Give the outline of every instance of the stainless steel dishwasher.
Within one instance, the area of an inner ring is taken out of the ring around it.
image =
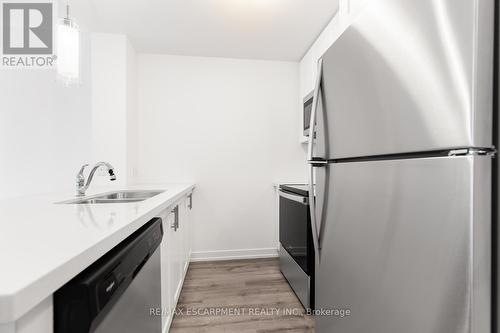
[[[57,291],[54,295],[54,333],[86,333],[90,332],[101,333],[130,333],[145,332],[152,333],[161,332],[161,316],[152,315],[151,309],[161,308],[161,282],[160,253],[159,248],[163,235],[161,219],[157,218],[150,221]]]

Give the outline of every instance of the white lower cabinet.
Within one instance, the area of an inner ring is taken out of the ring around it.
[[[163,222],[164,235],[161,245],[161,252],[162,312],[162,333],[168,333],[172,321],[175,310],[182,288],[186,272],[189,265],[192,243],[191,206],[192,198],[191,194],[178,202],[161,213],[160,216]]]
[[[159,216],[161,218],[164,232],[163,240],[160,246],[161,262],[161,296],[162,318],[162,332],[166,333],[169,331],[179,297],[183,284],[185,275],[188,268],[192,249],[193,227],[192,222],[192,194],[190,193],[171,206],[160,213]],[[53,298],[51,295],[15,322],[7,323],[0,323],[0,333],[48,333],[54,331],[53,324]]]
[[[182,242],[181,246],[182,250],[181,259],[181,271],[185,274],[189,265],[190,258],[191,254],[192,234],[191,209],[192,211],[192,195],[188,195],[179,206],[179,220],[181,221],[179,224],[179,228],[181,235]]]

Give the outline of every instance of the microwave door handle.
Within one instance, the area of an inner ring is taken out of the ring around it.
[[[321,58],[318,62],[317,79],[314,93],[312,110],[311,114],[309,136],[308,151],[309,173],[309,195],[310,211],[312,235],[315,252],[316,263],[319,264],[320,256],[319,232],[316,219],[316,209],[314,187],[314,170],[315,166],[319,166],[318,164],[313,162],[315,132],[316,132],[316,121],[319,101],[323,76],[323,59]]]
[[[314,94],[314,90],[304,98],[303,113],[303,135],[307,137],[309,136],[310,128],[310,121],[312,109],[313,100]]]

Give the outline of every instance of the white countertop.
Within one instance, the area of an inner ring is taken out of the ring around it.
[[[105,187],[87,191],[88,196],[115,190],[147,189],[166,190],[161,194],[141,202],[113,204],[78,205],[72,204],[55,204],[58,202],[74,198],[73,194],[32,196],[0,200],[0,324],[15,321],[127,237],[151,219],[194,189],[194,184],[165,184],[161,185],[144,185],[121,187]]]

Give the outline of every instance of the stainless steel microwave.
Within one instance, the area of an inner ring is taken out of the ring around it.
[[[303,107],[303,135],[307,137],[309,136],[310,128],[310,122],[312,110],[313,105],[314,91],[313,91],[304,98]]]

